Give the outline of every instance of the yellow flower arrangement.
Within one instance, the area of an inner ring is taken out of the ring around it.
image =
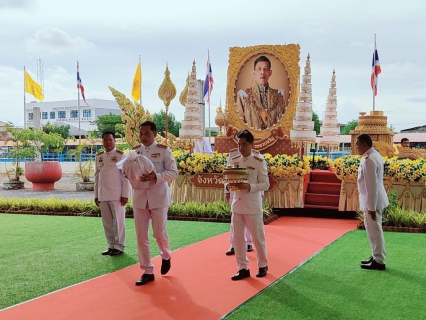
[[[388,158],[387,157],[383,159],[384,161],[384,177],[388,178],[393,182],[408,181],[415,182],[422,181],[422,182],[426,181],[426,159],[422,158],[419,158],[415,160],[407,159],[400,159],[396,157]]]
[[[333,167],[333,162],[330,158],[319,155],[320,156],[314,156],[310,155],[306,157],[309,159],[309,164],[312,169],[312,167],[313,163],[315,169],[327,170]]]
[[[180,174],[192,175],[199,173],[222,173],[223,169],[226,167],[228,154],[224,153],[225,154],[215,153],[211,154],[195,153],[190,153],[187,151],[178,150],[174,150],[173,155],[175,158],[179,173]]]
[[[310,170],[308,156],[301,159],[296,155],[291,156],[287,155],[280,155],[272,156],[269,154],[264,154],[265,160],[267,164],[269,175],[270,173],[273,177],[282,178],[296,178],[307,174]]]
[[[192,153],[178,149],[173,151],[173,155],[176,161],[179,173],[180,174],[192,175],[198,173],[221,173],[227,164],[228,154],[226,153],[216,153],[210,154]],[[268,168],[268,173],[277,178],[296,178],[307,174],[310,170],[308,156],[301,159],[297,156],[280,155],[272,156],[269,154],[263,154]]]
[[[388,178],[393,182],[399,182],[408,181],[415,182],[419,181],[423,182],[426,181],[426,159],[420,158],[415,160],[407,159],[400,159],[396,157],[389,158],[384,156],[383,160],[384,164],[384,178]],[[341,180],[352,181],[356,182],[358,173],[358,169],[361,158],[360,156],[354,156],[350,155],[335,160],[333,169],[337,177]]]
[[[334,160],[332,168],[336,175],[338,179],[343,180],[356,182],[358,174],[358,168],[360,163],[361,157],[357,155],[348,155]]]

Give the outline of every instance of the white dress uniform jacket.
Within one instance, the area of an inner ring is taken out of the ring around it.
[[[241,168],[247,168],[248,174],[248,182],[250,185],[250,190],[235,191],[231,192],[231,202],[232,212],[243,214],[262,214],[262,191],[268,190],[269,186],[269,180],[267,170],[266,163],[262,157],[257,156],[252,153],[250,156],[244,158],[241,154],[233,157],[230,161],[230,165],[237,165]]]
[[[115,164],[126,157],[123,152],[114,148],[111,152],[101,152],[97,154],[96,159],[95,180],[95,184],[94,188],[95,196],[100,201],[119,201],[121,197],[129,198],[130,192],[130,183],[124,176],[121,170]]]
[[[361,211],[375,211],[382,210],[389,205],[387,194],[383,182],[383,173],[384,167],[381,155],[372,147],[363,154],[358,171],[358,176],[359,206]]]
[[[165,145],[159,144],[155,141],[148,147],[141,145],[132,149],[138,152],[138,154],[146,156],[154,165],[157,179],[157,181],[151,181],[147,190],[134,190],[133,199],[133,208],[147,209],[146,208],[152,209],[165,207],[169,207],[171,203],[171,197],[168,182],[169,182],[178,177],[178,172],[175,160],[169,147]]]

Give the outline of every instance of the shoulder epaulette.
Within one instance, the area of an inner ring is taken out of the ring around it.
[[[241,156],[241,154],[239,154],[234,156],[230,159],[235,159]]]
[[[142,146],[140,145],[138,145],[132,148],[132,150],[134,150]]]
[[[229,153],[234,152],[238,150],[238,148],[236,148],[229,150]]]
[[[159,144],[156,145],[159,147],[165,149],[169,148],[168,147],[167,145]]]
[[[120,154],[123,154],[124,152],[120,150],[116,149],[116,152]]]
[[[100,151],[102,152],[99,152],[95,155],[98,156],[104,153],[104,151]]]
[[[254,156],[255,159],[259,161],[263,161],[264,159],[258,156]]]
[[[255,153],[256,154],[260,154],[260,152],[256,150],[252,150],[254,154]]]

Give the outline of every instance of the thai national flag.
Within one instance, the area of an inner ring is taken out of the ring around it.
[[[205,102],[210,102],[210,96],[213,89],[214,80],[213,79],[211,65],[208,57],[206,72],[206,76],[205,80],[203,94],[204,92],[204,98]]]
[[[375,50],[373,54],[372,65],[371,82],[371,86],[375,97],[377,94],[377,88],[378,80],[378,76],[381,72],[381,70],[378,53],[376,46],[375,44]]]
[[[81,80],[79,73],[79,64],[77,60],[77,87],[81,92],[82,97],[85,103],[87,103],[85,97],[84,91],[84,87]]]

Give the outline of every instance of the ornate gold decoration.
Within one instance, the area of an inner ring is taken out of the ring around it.
[[[270,135],[272,130],[276,130],[280,126],[285,134],[289,137],[289,131],[293,126],[292,121],[295,115],[298,98],[300,67],[299,69],[300,50],[300,46],[296,44],[288,45],[263,45],[247,47],[230,47],[228,74],[227,72],[228,81],[226,103],[228,110],[227,114],[229,123],[229,127],[233,127],[238,131],[245,128],[251,131],[257,140],[266,138]],[[263,54],[275,56],[281,62],[287,72],[288,76],[290,95],[287,105],[287,109],[284,115],[278,123],[265,130],[255,130],[247,126],[238,116],[236,110],[236,83],[241,70],[248,60],[255,56],[259,56]]]
[[[383,115],[383,111],[370,111],[370,115],[368,117],[365,112],[360,112],[360,115],[358,119],[358,124],[355,129],[350,131],[351,139],[351,154],[357,154],[356,147],[356,137],[360,134],[365,133],[370,135],[373,141],[373,145],[382,156],[386,156],[393,155],[394,151],[393,144],[393,139],[394,133],[387,126],[387,117]]]
[[[190,77],[189,72],[186,80],[186,84],[185,87],[181,93],[179,97],[179,101],[181,104],[181,105],[185,107],[187,99],[189,84]]]
[[[218,107],[217,107],[216,111],[215,124],[219,126],[219,136],[221,136],[223,135],[222,131],[222,127],[225,126],[226,121],[225,116],[222,110],[222,107],[220,106]]]
[[[159,88],[158,93],[159,98],[163,101],[164,104],[166,109],[166,114],[168,111],[168,109],[171,101],[175,98],[176,94],[176,88],[172,81],[171,80],[170,76],[170,72],[167,65],[166,64],[165,76],[163,81]]]
[[[119,104],[121,111],[121,119],[124,126],[125,137],[124,138],[127,143],[133,147],[140,144],[139,139],[139,126],[143,121],[148,120],[154,120],[148,110],[147,112],[138,102],[133,102],[130,100],[122,93],[112,87],[109,86],[109,88],[115,98],[116,102]]]
[[[173,100],[176,95],[176,88],[172,81],[171,80],[170,76],[170,72],[168,68],[168,65],[166,65],[165,76],[163,81],[159,88],[158,93],[158,94],[160,98],[163,102],[165,106],[165,141],[167,145],[167,142],[169,133],[168,132],[168,111],[171,100]]]

